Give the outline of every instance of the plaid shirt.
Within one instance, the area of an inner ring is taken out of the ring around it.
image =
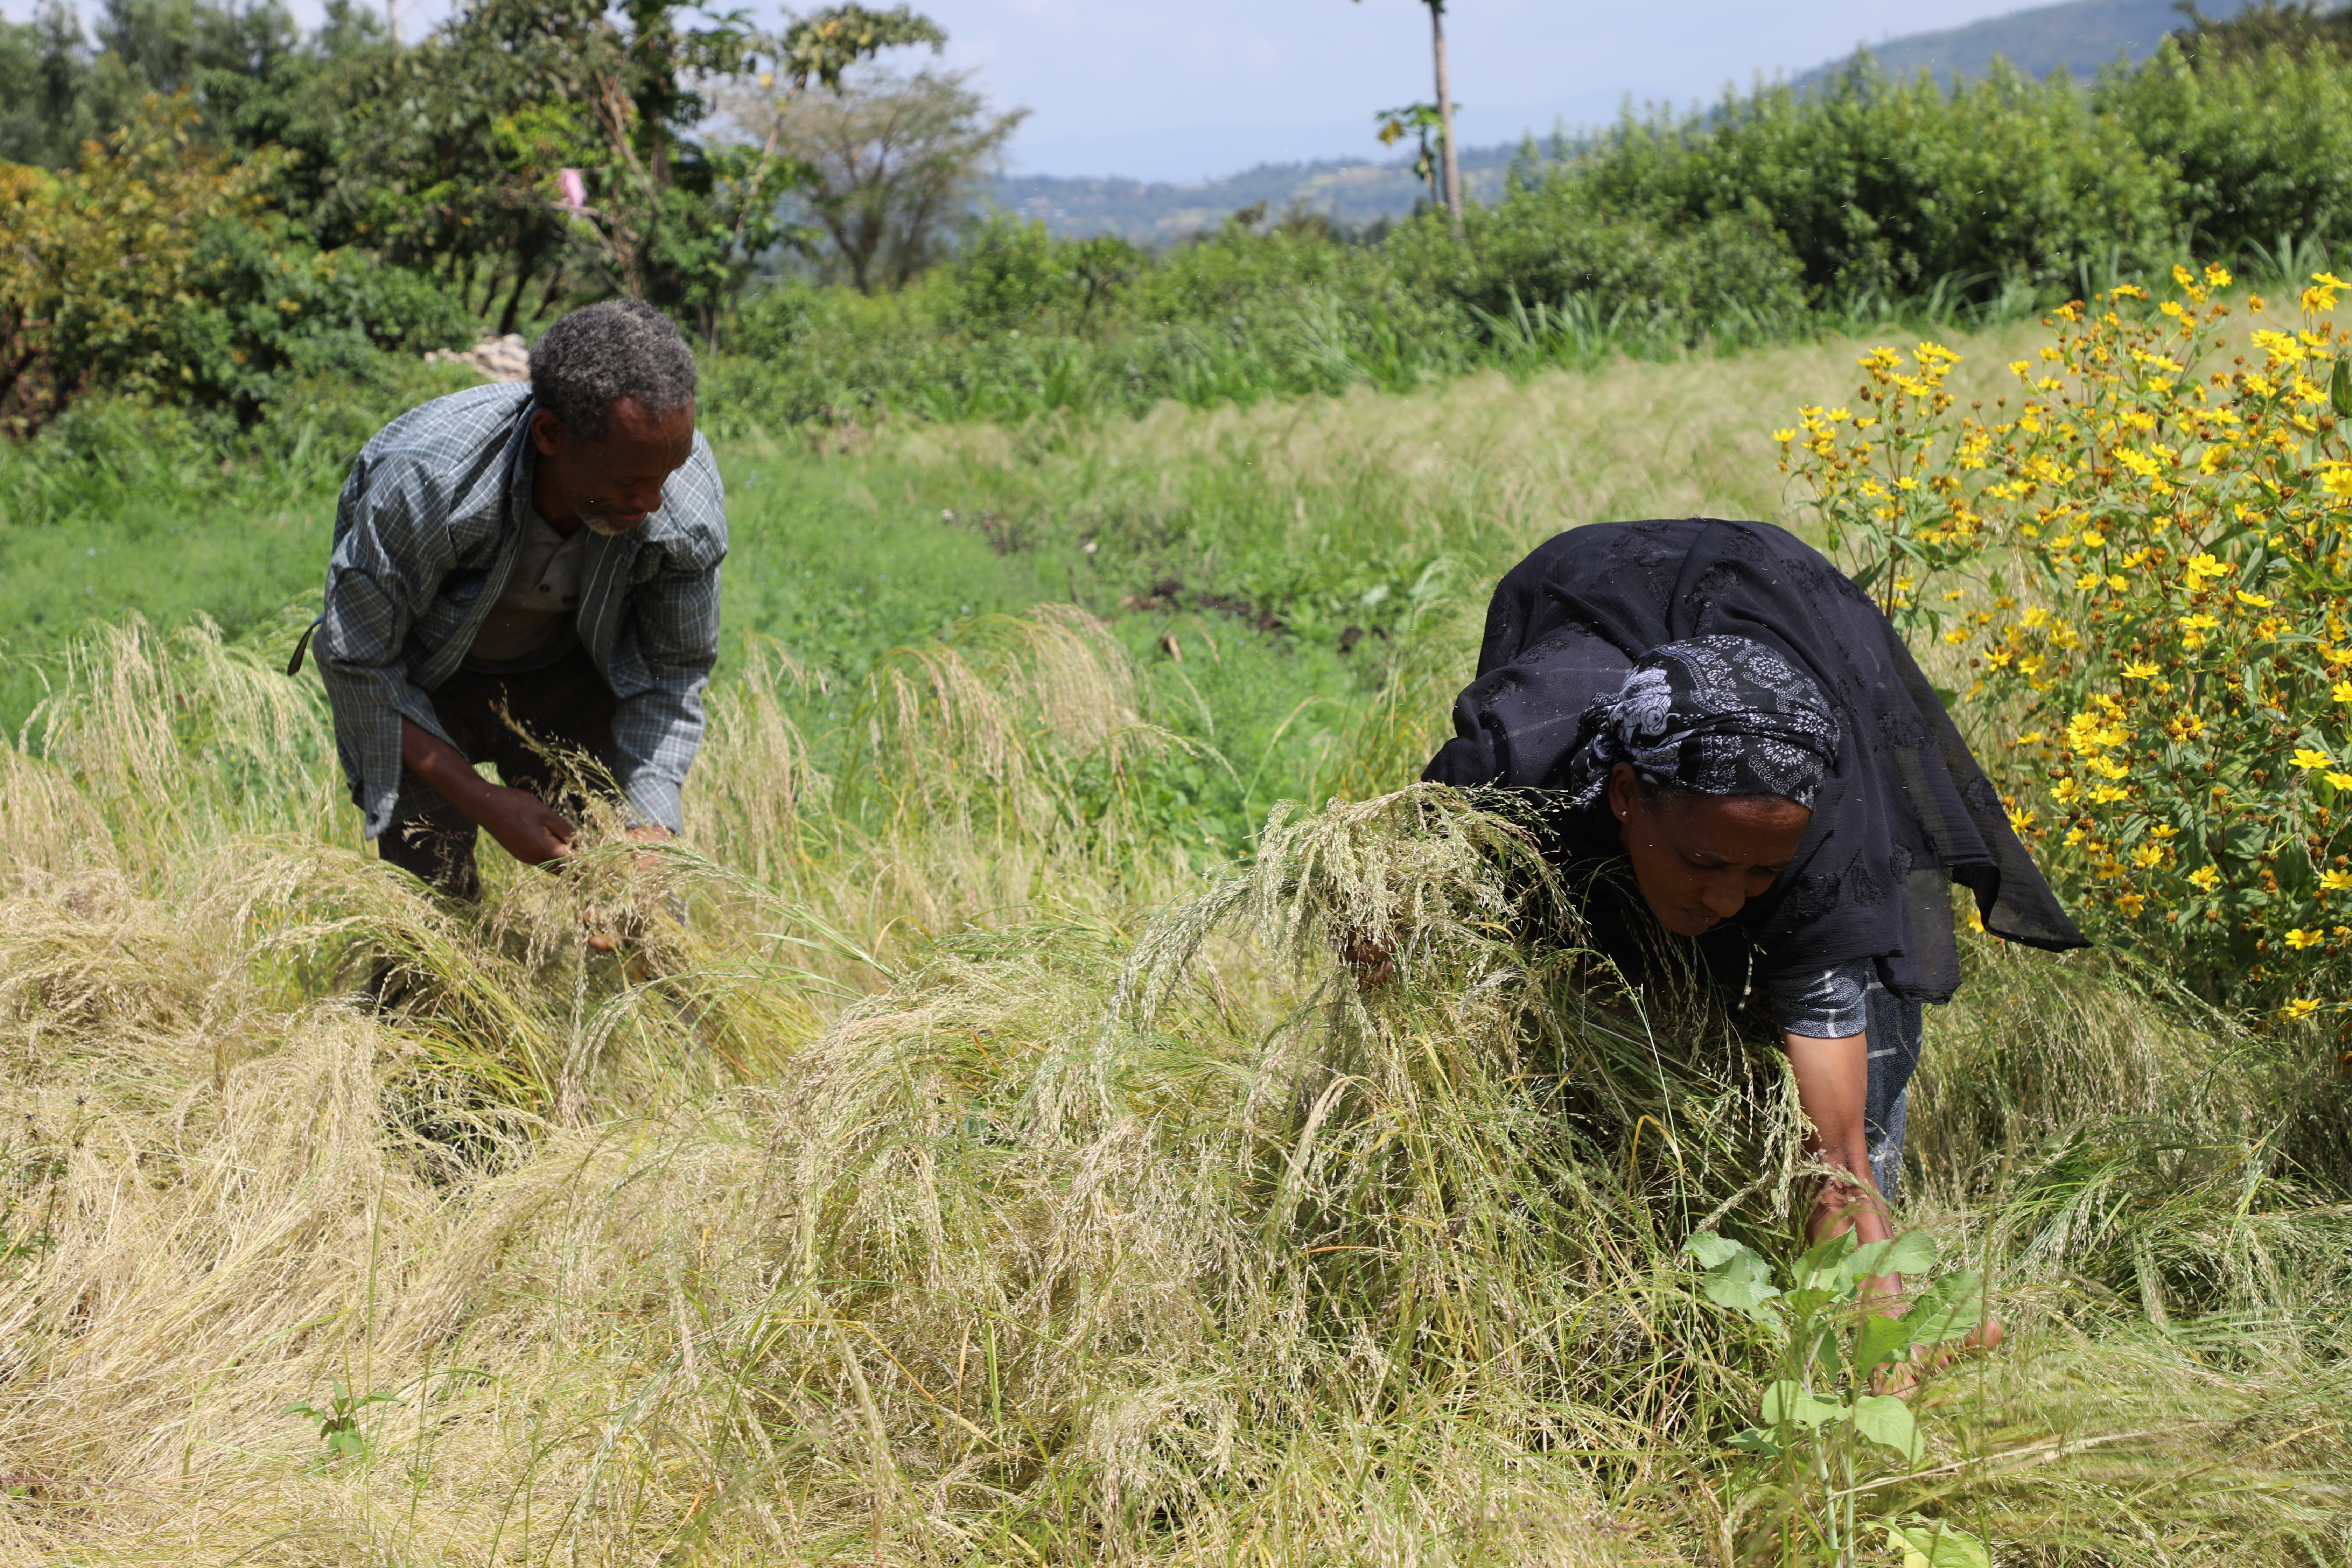
[[[530,386],[499,384],[446,395],[404,415],[379,432],[358,456],[341,496],[317,653],[334,716],[339,756],[372,839],[389,828],[402,780],[402,719],[446,740],[428,694],[457,670],[506,583],[523,541],[537,452],[529,438]],[[588,539],[576,622],[579,637],[617,698],[614,725],[618,782],[637,816],[677,831],[682,826],[680,791],[705,728],[701,694],[716,658],[719,619],[719,566],[727,551],[723,487],[709,446],[698,433],[689,461],[666,482],[660,507],[625,534]]]

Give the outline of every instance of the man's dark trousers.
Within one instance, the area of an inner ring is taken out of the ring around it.
[[[616,761],[612,733],[614,697],[585,649],[577,647],[556,663],[526,672],[493,674],[461,669],[428,696],[443,731],[469,762],[494,763],[502,784],[529,791],[577,823],[590,798],[610,795],[610,784],[602,778],[583,779],[570,763],[582,754],[609,773]],[[469,901],[480,898],[481,881],[474,856],[479,827],[404,767],[392,825],[377,840],[381,858],[413,873],[444,894]],[[552,760],[533,750],[532,742],[556,754]]]

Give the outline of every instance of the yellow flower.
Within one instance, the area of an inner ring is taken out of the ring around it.
[[[2081,542],[2087,548],[2095,549],[2103,547],[2106,542],[2104,534],[2096,529],[2085,529],[2081,535]]]
[[[2306,747],[2297,748],[2291,759],[2292,765],[2307,772],[2332,768],[2336,765],[2332,757],[2326,753]]]
[[[2122,592],[2128,587],[2127,580],[2120,574],[2110,574],[2106,579],[2107,585],[2112,591]]]
[[[2009,812],[2009,819],[2013,830],[2021,835],[2031,831],[2037,820],[2036,814],[2018,809],[2013,809]]]
[[[2337,681],[2331,689],[2334,702],[2352,704],[2352,681]]]
[[[2221,289],[2229,287],[2233,279],[2227,268],[2217,264],[2209,264],[2204,269],[2205,285],[2209,289]]]
[[[2221,875],[2216,868],[2209,864],[2199,868],[2189,874],[2189,879],[2208,893],[2217,889],[2221,879]]]
[[[2102,584],[2103,578],[2100,573],[2094,571],[2083,574],[2075,581],[2075,587],[2081,591],[2089,591],[2097,587]]]
[[[2326,890],[2335,892],[2352,891],[2352,871],[2341,869],[2331,869],[2323,873],[2320,879],[2321,887]]]
[[[2137,680],[2150,679],[2158,673],[2158,666],[2152,662],[2143,661],[2129,661],[2125,666],[2122,672],[2123,679]],[[2352,700],[2351,697],[2345,700]]]
[[[2238,601],[2248,607],[2258,609],[2268,609],[2272,607],[2273,601],[2265,596],[2237,590],[2235,596]]]
[[[2137,919],[2143,912],[2146,902],[2146,896],[2137,893],[2120,895],[2116,902],[2127,918]]]
[[[2331,772],[2326,774],[2326,781],[2334,787],[2339,789],[2352,789],[2352,773]]]
[[[2102,784],[2094,790],[2090,797],[2093,804],[2101,805],[2117,804],[2129,799],[2129,791],[2118,788],[2111,784]],[[2115,776],[2121,776],[2123,770],[2118,769]]]
[[[2281,1010],[2282,1015],[2290,1021],[2296,1021],[2306,1017],[2318,1010],[2320,1005],[2317,1001],[2308,998],[2297,998],[2287,1003]]]
[[[1775,442],[1785,445],[1795,440],[1798,433],[1795,429],[1783,428],[1773,432],[1772,438]]]
[[[2165,858],[2165,850],[2158,845],[2143,845],[2135,850],[2132,857],[2135,864],[2144,868],[2154,868],[2161,865]]]
[[[2291,948],[2299,951],[2321,944],[2326,939],[2323,931],[2308,931],[2297,928],[2288,931],[2285,940]]]
[[[2080,785],[2077,780],[2071,778],[2065,778],[2059,781],[2053,788],[2053,797],[2063,804],[2073,800],[2080,792]]]

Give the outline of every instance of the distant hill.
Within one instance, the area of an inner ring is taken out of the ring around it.
[[[2084,79],[2121,56],[2137,62],[2154,53],[2165,34],[2187,25],[2172,0],[2073,0],[2069,3],[2026,10],[1945,31],[1913,35],[1866,47],[1869,53],[1890,74],[1908,77],[1925,69],[1940,80],[1981,74],[1998,56],[2038,78],[2063,67]],[[1799,87],[1818,83],[1851,61],[1851,56],[1795,79]],[[2210,7],[2216,16],[2231,12],[2225,0]]]
[[[988,193],[995,205],[1043,222],[1055,233],[1070,237],[1113,231],[1140,245],[1167,244],[1221,223],[1228,214],[1262,201],[1275,213],[1298,202],[1351,226],[1409,214],[1426,190],[1410,173],[1410,160],[1270,163],[1223,179],[1181,184],[1034,175],[1002,177]],[[2085,79],[2118,57],[2142,60],[2156,49],[2165,33],[2187,25],[2172,0],[2068,0],[1945,31],[1913,35],[1866,47],[1888,72],[1906,76],[1927,69],[1940,80],[1982,73],[1997,56],[2038,77],[2063,67]],[[1515,142],[1463,150],[1465,186],[1482,200],[1499,195]],[[1817,84],[1852,60],[1851,55],[1794,79],[1800,88]],[[2230,0],[2210,0],[2214,16],[2231,14]]]
[[[1181,184],[1034,175],[1006,176],[994,181],[988,195],[994,204],[1024,218],[1042,219],[1055,234],[1078,236],[1112,231],[1138,244],[1168,244],[1220,224],[1233,212],[1263,201],[1271,216],[1298,203],[1352,227],[1410,213],[1428,189],[1411,172],[1409,160],[1383,163],[1346,160],[1266,164],[1221,179]],[[1483,200],[1498,196],[1514,147],[1464,149],[1465,188]]]

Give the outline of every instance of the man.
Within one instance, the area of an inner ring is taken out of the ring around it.
[[[677,327],[651,305],[622,300],[565,315],[531,349],[530,384],[487,385],[436,400],[393,421],[362,450],[341,496],[318,649],[344,772],[381,857],[462,900],[480,896],[473,848],[483,829],[519,861],[550,867],[570,853],[579,811],[607,777],[619,788],[634,836],[656,838],[682,828],[680,790],[704,731],[701,694],[717,655],[719,564],[727,551],[723,489],[709,446],[694,429],[695,363]],[[596,764],[583,779],[569,764],[582,755]],[[500,784],[475,772],[495,763]]]

